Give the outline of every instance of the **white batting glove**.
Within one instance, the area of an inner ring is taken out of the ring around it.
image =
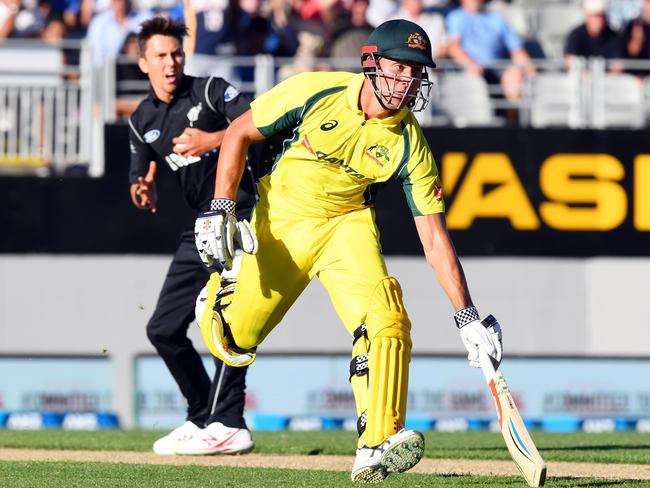
[[[479,350],[484,351],[491,359],[494,366],[495,370],[499,367],[502,357],[502,332],[499,324],[494,317],[490,315],[481,322],[478,312],[475,307],[468,307],[457,312],[454,316],[457,325],[460,331],[460,335],[464,345],[468,352],[468,359],[470,366],[480,368],[479,354]]]
[[[200,213],[195,223],[195,243],[202,261],[208,266],[212,266],[216,258],[227,271],[232,268],[236,243],[245,253],[256,254],[258,243],[254,231],[248,222],[244,220],[238,222],[235,213],[235,202],[227,199],[214,199],[211,203],[211,210]]]

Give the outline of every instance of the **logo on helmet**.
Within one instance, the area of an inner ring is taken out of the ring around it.
[[[408,47],[413,48],[421,49],[422,50],[426,50],[426,40],[421,34],[416,32],[409,35],[407,39],[407,43]]]

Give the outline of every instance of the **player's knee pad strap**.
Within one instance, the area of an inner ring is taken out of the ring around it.
[[[349,380],[351,384],[355,400],[358,420],[357,423],[357,429],[359,436],[359,445],[360,447],[365,439],[363,435],[365,429],[366,419],[366,411],[368,400],[368,350],[369,344],[366,332],[365,325],[361,325],[353,333],[354,338],[353,343],[353,357],[350,364],[350,375]]]
[[[378,284],[371,298],[365,324],[369,341],[368,367],[370,372],[368,377],[367,420],[365,432],[365,443],[369,446],[379,445],[389,436],[397,432],[404,426],[408,383],[408,371],[411,354],[410,322],[403,305],[401,287],[395,278],[387,277]]]

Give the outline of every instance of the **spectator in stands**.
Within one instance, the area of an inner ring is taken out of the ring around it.
[[[55,44],[65,39],[67,29],[66,28],[66,24],[61,16],[55,15],[51,15],[48,19],[42,32],[40,38],[46,42]]]
[[[90,22],[88,29],[87,37],[93,49],[93,62],[95,66],[100,66],[106,57],[116,57],[118,53],[129,33],[134,32],[138,32],[140,23],[153,15],[149,12],[141,12],[135,11],[132,7],[131,0],[112,0],[111,4],[111,8],[96,15]]]
[[[263,9],[263,2],[259,0],[239,0],[238,25],[235,42],[237,54],[245,56],[260,54],[270,54],[276,56],[292,56],[295,52],[297,45],[297,41],[291,32],[285,32],[276,28],[272,19]]]
[[[621,38],[608,24],[606,14],[606,0],[585,0],[583,4],[585,23],[575,28],[568,36],[564,50],[566,63],[570,67],[576,57],[600,57],[608,59],[620,58],[623,54]],[[620,72],[620,67],[613,69]]]
[[[147,75],[141,71],[137,64],[140,54],[137,37],[136,33],[129,33],[123,45],[120,50],[119,54],[125,58],[116,64],[116,80],[118,83],[126,81],[132,82],[137,81],[147,82],[148,78]],[[116,103],[115,107],[117,117],[126,121],[137,108],[143,97],[143,90],[136,87],[125,88],[119,85],[116,88]]]
[[[338,58],[353,58],[357,59],[357,65],[361,47],[365,45],[369,36],[374,29],[367,21],[367,12],[369,5],[369,0],[352,0],[349,10],[342,15],[340,21],[336,25],[332,40],[326,53],[329,57]]]
[[[213,75],[232,80],[232,66],[221,59],[219,63],[215,63],[215,55],[226,56],[235,55],[234,35],[237,22],[238,7],[237,1],[229,0],[184,0],[184,16],[190,32],[190,36],[184,46],[187,57],[185,69],[187,73],[193,76],[208,76]]]
[[[36,38],[40,36],[46,24],[46,20],[51,16],[52,10],[50,0],[38,0],[37,2],[33,0],[22,1],[21,7],[16,17],[13,30],[11,37],[22,38]]]
[[[650,60],[650,0],[644,0],[640,16],[628,22],[621,32],[622,39],[623,57],[632,60]],[[626,71],[639,76],[644,77],[648,75],[649,71],[645,70],[632,69]]]
[[[279,74],[281,80],[303,71],[315,69],[316,65],[315,59],[323,54],[327,41],[332,35],[333,22],[336,17],[336,13],[341,6],[337,0],[325,0],[321,2],[314,0],[272,0],[271,3],[274,20],[279,29],[290,29],[298,40],[293,64],[281,66]]]
[[[628,22],[637,16],[642,6],[643,0],[607,0],[607,10],[606,12],[609,24],[614,30],[619,31]]]
[[[93,17],[105,11],[110,9],[111,5],[111,0],[81,0],[79,17],[80,25],[84,28],[88,28],[89,24]]]
[[[388,20],[391,18],[399,7],[399,0],[369,0],[369,7],[367,15],[369,23],[375,27]]]
[[[400,0],[370,0],[368,12],[368,22],[375,27],[387,20],[397,18],[396,13],[400,6]],[[435,11],[444,15],[449,8],[450,0],[425,0],[421,3],[423,4],[423,9],[427,12]],[[432,38],[431,42],[434,42]]]
[[[447,57],[447,43],[444,19],[442,15],[436,12],[425,12],[423,6],[423,0],[402,0],[401,6],[392,18],[409,20],[417,24],[423,28],[429,37],[431,44],[433,58],[436,59]]]
[[[464,66],[468,74],[481,75],[491,84],[501,84],[506,99],[515,102],[519,100],[524,79],[534,75],[536,71],[520,37],[513,31],[502,16],[495,12],[484,11],[484,0],[460,0],[460,7],[449,13],[446,24],[449,43],[448,48],[449,56]],[[511,57],[515,64],[502,68],[489,67],[494,63]]]
[[[0,39],[5,39],[11,36],[15,25],[16,19],[21,7],[21,0],[0,0]]]
[[[60,17],[63,21],[66,28],[66,32],[75,30],[79,25],[79,17],[81,5],[79,0],[48,0],[51,4],[51,15],[55,17]]]

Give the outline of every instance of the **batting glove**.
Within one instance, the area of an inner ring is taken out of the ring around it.
[[[490,358],[494,366],[495,370],[499,367],[502,357],[502,332],[499,323],[491,315],[481,322],[478,312],[475,307],[468,307],[457,312],[454,316],[455,321],[460,331],[460,335],[464,345],[468,352],[468,359],[470,366],[480,368],[479,354],[479,350],[485,352]]]
[[[237,221],[235,214],[235,202],[227,199],[212,199],[210,211],[200,213],[195,223],[195,243],[202,261],[208,266],[213,266],[215,257],[227,271],[232,268],[236,244],[246,253],[253,254],[257,253],[258,241],[250,224],[247,220]]]

